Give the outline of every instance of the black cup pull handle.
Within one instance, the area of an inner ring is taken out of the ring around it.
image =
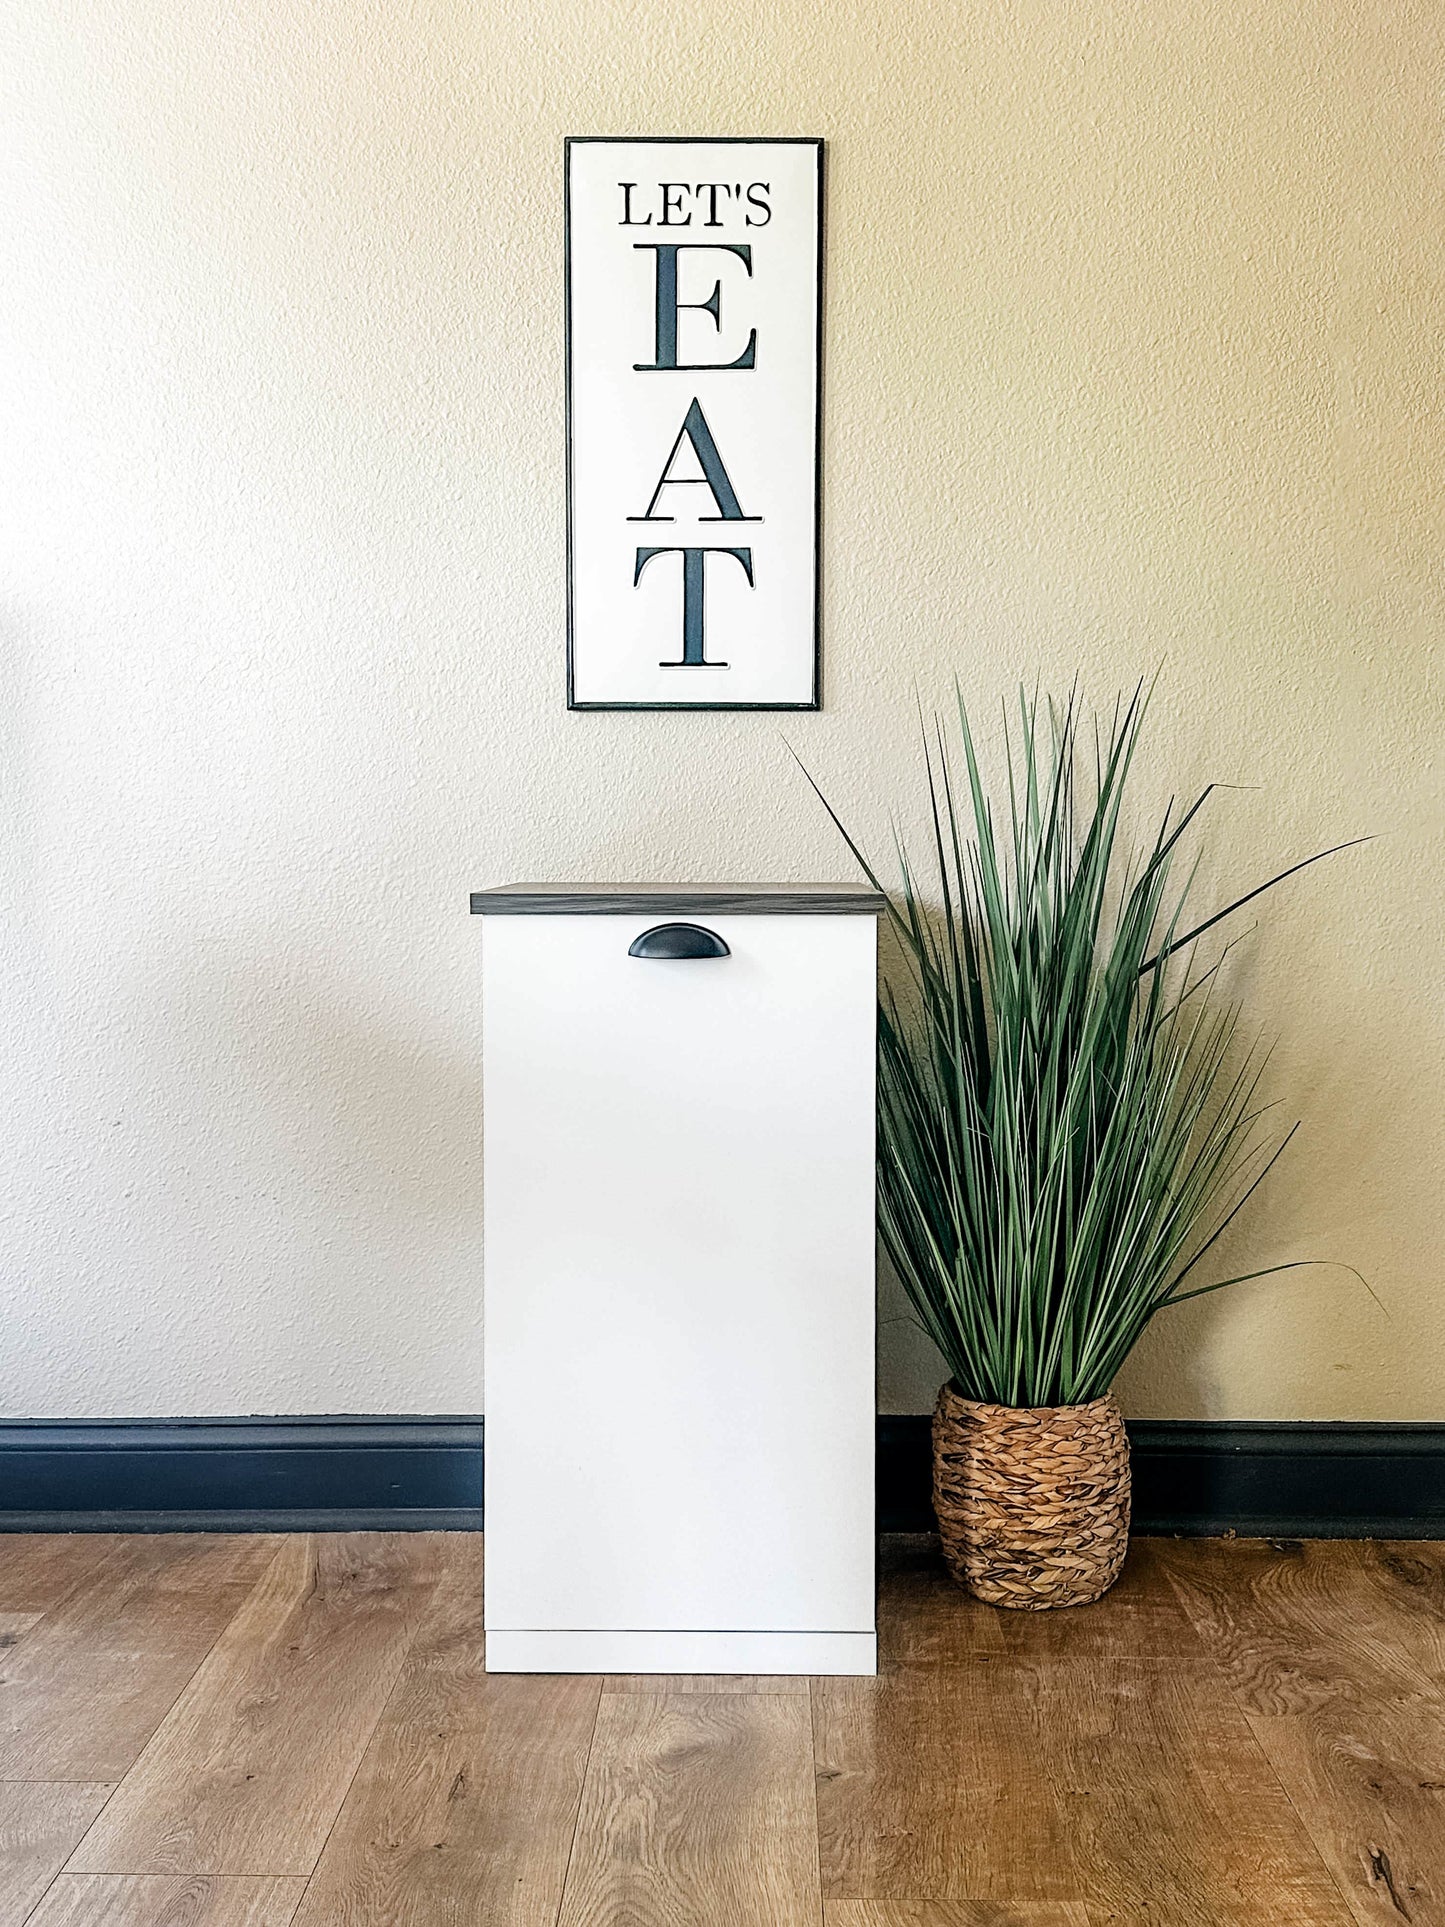
[[[729,946],[720,936],[702,926],[678,922],[655,926],[641,933],[629,946],[628,955],[635,958],[672,960],[725,957],[730,954]]]

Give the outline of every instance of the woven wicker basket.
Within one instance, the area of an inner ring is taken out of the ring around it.
[[[969,1401],[946,1383],[939,1394],[933,1420],[934,1498],[945,1560],[953,1579],[980,1598],[1000,1606],[1034,1611],[1087,1603],[1100,1597],[1116,1580],[1126,1553],[1131,1491],[1129,1452],[1122,1417],[1111,1395],[1082,1405],[1028,1409]]]

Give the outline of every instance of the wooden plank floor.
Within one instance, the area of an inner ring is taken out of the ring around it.
[[[473,1535],[7,1536],[0,1542],[0,1927],[1106,1927],[1445,1927],[1445,1544],[1136,1540],[1119,1587],[1095,1607],[1051,1615],[1000,1614],[951,1588],[928,1541],[889,1541],[882,1561],[877,1679],[487,1676],[480,1625],[481,1540]]]

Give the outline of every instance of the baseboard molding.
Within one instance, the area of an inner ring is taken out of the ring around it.
[[[243,1418],[0,1423],[0,1531],[481,1529],[483,1420],[476,1417]],[[1134,1459],[1134,1530],[1138,1533],[1241,1536],[1445,1538],[1445,1424],[1135,1421],[1129,1427]],[[911,1416],[881,1416],[878,1422],[878,1511],[880,1530],[896,1532],[931,1530],[929,1419]]]
[[[1133,1531],[1139,1534],[1203,1536],[1445,1538],[1445,1423],[1415,1423],[1138,1421],[1129,1422],[1134,1482]],[[878,1488],[880,1529],[887,1531],[930,1530],[930,1418],[910,1415],[879,1418]]]
[[[482,1498],[482,1420],[470,1417],[258,1417],[235,1419],[21,1422],[0,1423],[0,1530],[207,1530],[480,1529]]]

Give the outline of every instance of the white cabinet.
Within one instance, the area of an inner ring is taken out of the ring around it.
[[[486,1618],[488,1668],[500,1671],[845,1673],[874,1671],[874,1115],[876,896],[850,887],[512,887],[473,896],[483,924],[486,1389]]]

